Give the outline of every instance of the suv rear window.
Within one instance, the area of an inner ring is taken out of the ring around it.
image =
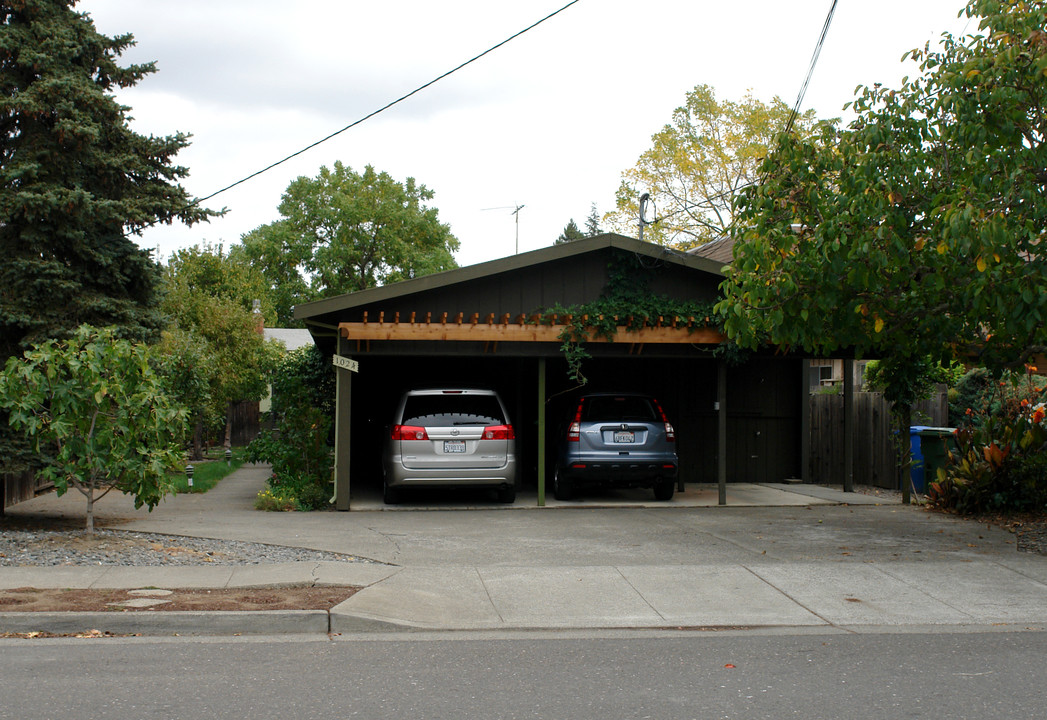
[[[402,424],[427,427],[441,427],[478,425],[482,426],[507,424],[498,401],[494,396],[484,395],[448,395],[408,396],[405,405]]]
[[[647,398],[634,396],[603,396],[587,398],[583,404],[583,411],[582,420],[592,422],[631,421],[648,421],[657,422],[658,418],[651,404]]]

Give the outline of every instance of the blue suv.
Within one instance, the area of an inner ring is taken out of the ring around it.
[[[670,500],[674,495],[678,470],[675,432],[657,400],[647,395],[632,393],[594,393],[580,397],[566,425],[566,432],[559,438],[557,460],[553,476],[554,495],[559,501],[573,498],[578,488],[588,486],[652,488],[657,500]]]

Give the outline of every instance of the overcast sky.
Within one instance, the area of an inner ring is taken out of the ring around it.
[[[514,206],[519,205],[519,251],[549,246],[572,217],[581,227],[594,202],[601,214],[612,209],[621,172],[633,165],[695,84],[711,84],[721,99],[740,99],[748,89],[765,102],[776,96],[793,105],[832,0],[583,0],[475,63],[365,123],[210,201],[208,207],[229,209],[227,216],[205,225],[162,227],[147,231],[140,244],[159,248],[162,256],[205,240],[229,246],[254,227],[276,220],[281,195],[291,181],[338,160],[360,171],[367,163],[401,181],[410,176],[436,193],[432,203],[461,242],[457,262],[467,265],[512,254],[515,246]],[[184,183],[191,195],[204,197],[342,128],[496,44],[566,4],[568,0],[299,0],[84,0],[77,5],[107,35],[131,32],[139,44],[124,56],[125,63],[156,60],[159,71],[118,97],[132,109],[135,130],[148,134],[192,133],[193,144],[176,157],[191,173]],[[963,0],[841,0],[803,105],[824,117],[838,117],[858,84],[895,85],[916,66],[900,62],[903,52],[937,39],[942,31],[975,32],[977,24],[956,18]]]

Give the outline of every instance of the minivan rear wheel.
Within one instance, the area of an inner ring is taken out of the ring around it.
[[[502,503],[511,504],[515,502],[516,496],[516,490],[515,486],[510,486],[506,487],[500,487],[497,492],[498,501]]]
[[[391,505],[399,504],[401,498],[401,494],[399,488],[390,487],[387,481],[383,481],[383,498],[384,504]]]

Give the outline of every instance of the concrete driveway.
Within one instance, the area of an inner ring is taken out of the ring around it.
[[[98,512],[102,521],[130,530],[259,542],[341,552],[386,563],[360,572],[367,587],[331,612],[330,629],[341,632],[381,629],[557,629],[615,627],[808,627],[854,632],[864,628],[941,626],[1019,629],[1047,624],[1047,557],[1016,552],[1013,535],[999,529],[877,499],[808,486],[737,486],[735,498],[746,498],[724,508],[697,501],[708,489],[690,488],[669,505],[631,498],[536,507],[523,496],[514,508],[470,500],[481,510],[440,503],[437,510],[408,505],[393,513],[379,509],[340,513],[259,513],[251,504],[267,473],[264,468],[245,467],[206,494],[174,497],[150,513],[135,511],[126,497],[106,498]],[[82,517],[82,501],[71,493],[64,498],[44,497],[10,508],[9,515],[21,517]],[[346,579],[352,568],[309,568],[304,577]],[[282,583],[295,574],[283,566],[272,571]],[[253,584],[264,584],[265,567],[252,572]],[[63,568],[37,568],[40,577]]]

